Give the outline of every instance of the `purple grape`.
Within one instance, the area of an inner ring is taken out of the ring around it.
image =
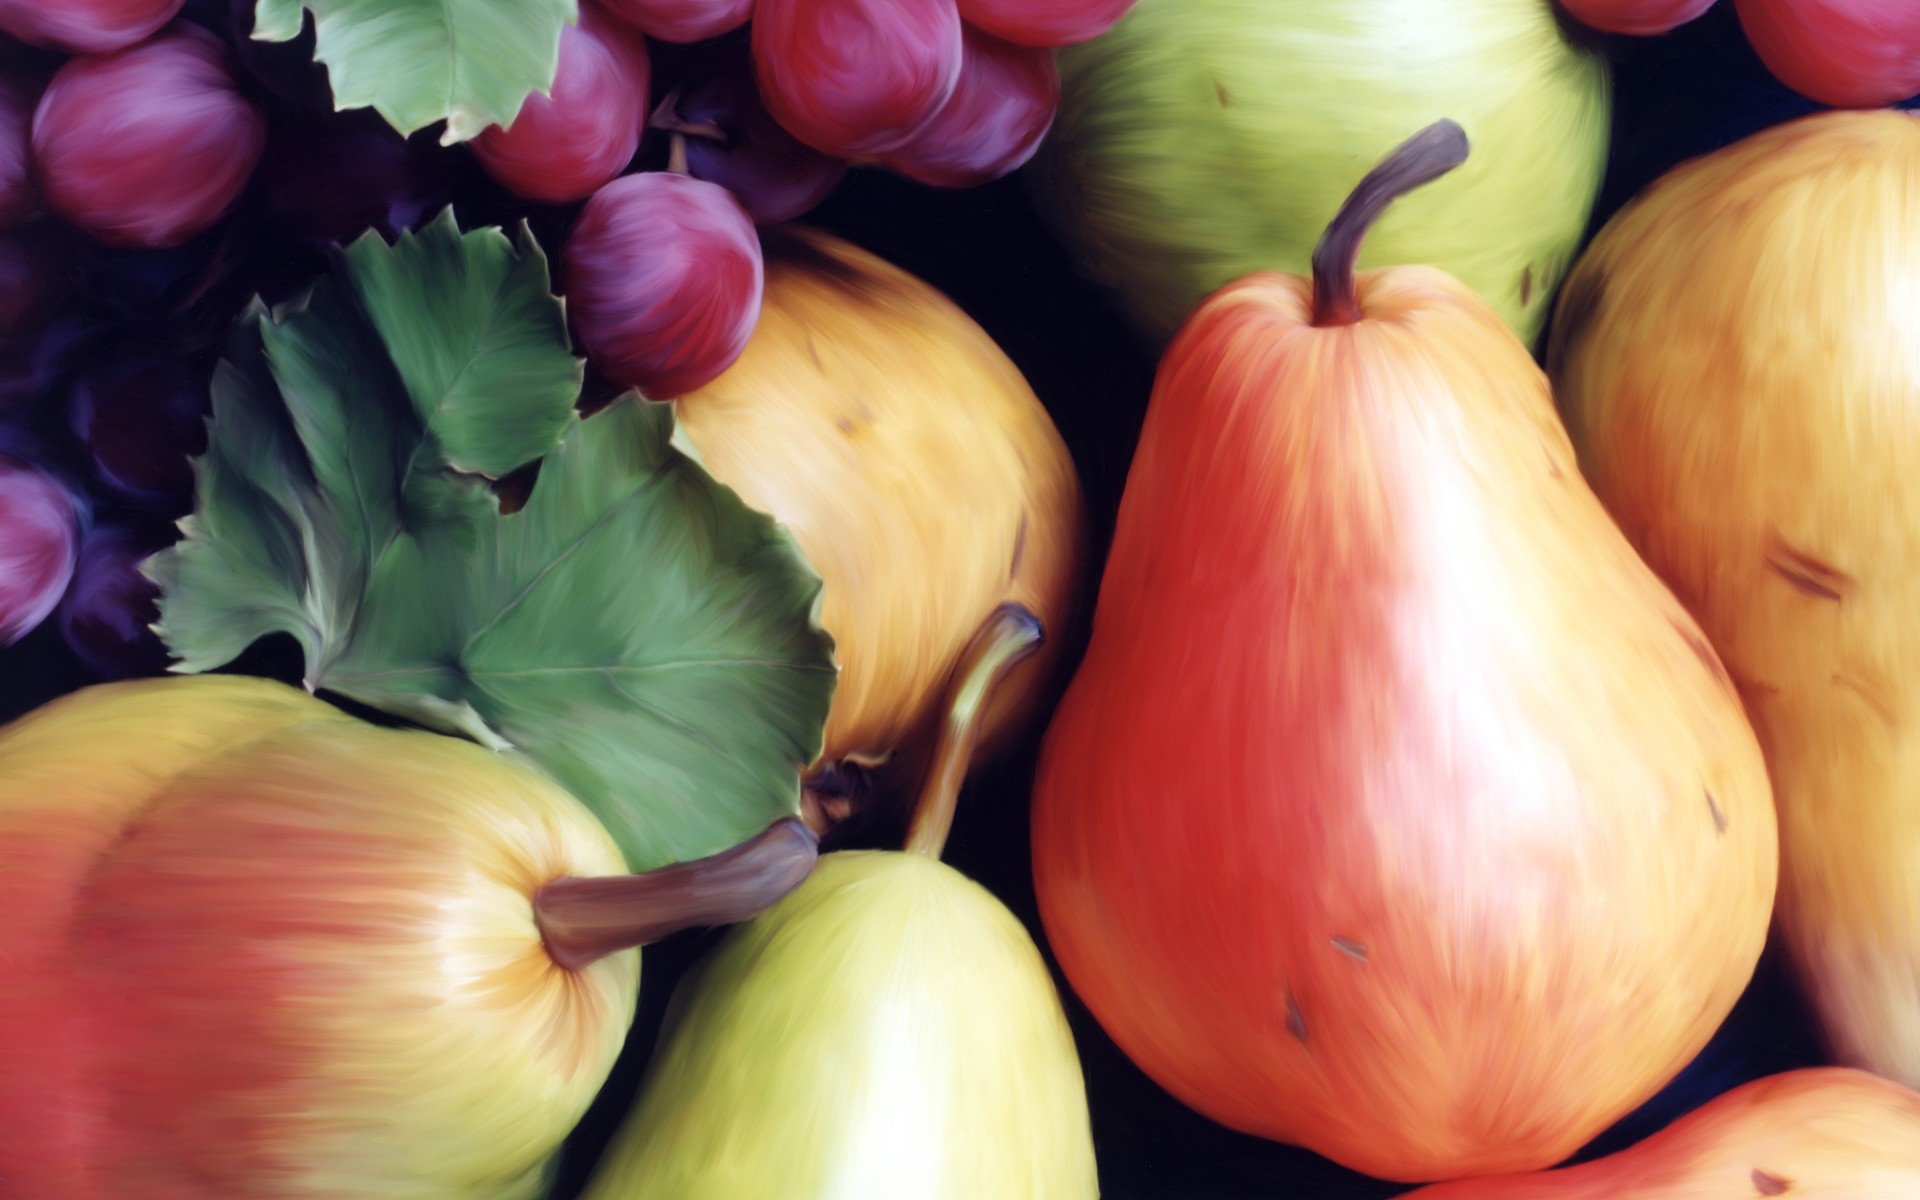
[[[688,174],[731,190],[758,225],[772,225],[797,218],[814,208],[834,190],[848,169],[845,161],[819,152],[792,136],[766,111],[754,81],[749,60],[726,61],[706,79],[662,104],[652,120],[654,128],[682,136]]]
[[[58,607],[58,627],[69,648],[92,671],[105,680],[158,674],[165,669],[169,655],[151,626],[158,620],[158,588],[140,572],[140,563],[175,540],[166,533],[123,526],[98,526],[86,535],[80,546],[71,582]]]
[[[622,173],[638,149],[650,93],[652,68],[643,36],[606,16],[592,4],[583,4],[577,24],[563,28],[556,76],[549,93],[528,96],[508,126],[493,125],[471,140],[472,153],[485,172],[518,197],[556,206],[583,200]]]
[[[124,250],[101,246],[85,239],[74,239],[76,265],[73,275],[78,289],[106,327],[116,323],[157,338],[186,354],[222,343],[238,314],[260,287],[259,275],[291,258],[284,243],[266,241],[249,205],[216,229],[181,246],[162,250]]]
[[[790,133],[825,153],[847,158],[877,155],[897,146],[942,107],[958,83],[963,57],[962,24],[953,0],[757,0],[750,28],[751,51],[762,96],[769,110]]]
[[[192,508],[193,478],[189,458],[205,452],[206,395],[188,364],[172,359],[154,358],[117,363],[86,373],[74,389],[70,411],[71,429],[90,454],[98,480],[112,491],[151,509],[156,515],[177,516]]]
[[[73,574],[82,509],[71,492],[49,473],[25,459],[0,451],[0,646],[12,645],[38,626],[55,609]]]
[[[263,169],[263,188],[270,216],[298,237],[315,244],[349,242],[371,228],[390,238],[419,225],[451,201],[453,184],[449,165],[430,150],[402,137],[382,120],[364,121],[347,114],[310,129],[291,129],[271,142]]]
[[[16,224],[38,213],[42,204],[32,179],[30,140],[32,118],[41,90],[41,81],[9,75],[0,77],[0,229]]]
[[[998,180],[1029,161],[1052,126],[1060,94],[1060,79],[1052,50],[1004,42],[968,27],[965,36],[966,53],[961,80],[943,108],[904,145],[882,156],[882,161],[894,171],[933,187],[970,188]]]
[[[100,55],[131,46],[153,35],[181,9],[183,0],[0,0],[0,29],[26,43],[78,55]]]
[[[11,338],[46,326],[67,296],[70,274],[64,243],[48,228],[0,232],[0,337]]]
[[[43,331],[0,338],[0,411],[26,409],[62,391],[63,384],[97,334],[97,329],[81,314],[66,313],[59,316]]]
[[[606,378],[659,400],[671,399],[705,386],[739,359],[757,322],[764,291],[764,264],[751,218],[732,195],[719,186],[676,173],[644,172],[624,176],[602,187],[584,207],[562,246],[562,273],[570,319],[579,344]]]
[[[138,43],[112,53],[69,58],[52,77],[34,112],[31,141],[35,177],[47,208],[103,244],[141,249],[180,246],[217,224],[238,202],[259,162],[267,136],[266,114],[238,85],[232,49],[201,26],[181,21]]]

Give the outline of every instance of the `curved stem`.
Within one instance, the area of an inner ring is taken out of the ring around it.
[[[998,607],[977,632],[955,667],[945,717],[935,748],[932,766],[918,803],[906,845],[907,851],[939,859],[951,827],[958,795],[967,774],[991,694],[1009,669],[1039,648],[1045,638],[1041,622],[1030,610],[1014,602]]]
[[[689,122],[680,119],[677,108],[679,93],[676,88],[652,111],[648,122],[649,128],[671,133],[676,133],[724,144],[730,141],[728,133],[715,121]]]
[[[668,130],[678,121],[678,105],[680,97],[680,89],[676,87],[668,92],[650,114],[648,122],[649,128]]]
[[[738,846],[709,857],[641,874],[593,878],[563,877],[544,884],[533,899],[536,922],[549,955],[561,967],[578,971],[607,955],[652,942],[689,927],[730,924],[749,919],[781,899],[807,877],[819,855],[816,836],[797,818],[785,818]]]
[[[1464,131],[1454,121],[1443,119],[1412,135],[1361,180],[1323,234],[1312,255],[1313,305],[1312,324],[1321,327],[1355,324],[1362,315],[1357,299],[1355,274],[1362,243],[1369,229],[1394,200],[1452,171],[1466,161],[1470,149]]]
[[[676,132],[671,135],[667,171],[684,176],[690,174],[686,143],[686,135]]]

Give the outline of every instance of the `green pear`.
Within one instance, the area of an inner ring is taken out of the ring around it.
[[[1529,346],[1544,325],[1551,297],[1579,246],[1604,174],[1610,129],[1609,70],[1603,58],[1570,42],[1549,0],[1142,0],[1102,37],[1058,52],[1063,91],[1057,122],[1030,174],[1040,205],[1087,275],[1116,291],[1135,323],[1155,342],[1164,342],[1204,296],[1233,280],[1261,270],[1305,274],[1316,240],[1363,175],[1412,133],[1445,116],[1462,125],[1476,152],[1462,170],[1398,202],[1369,234],[1360,267],[1419,263],[1443,268],[1485,298]]]
[[[1008,605],[987,622],[964,661],[936,766],[906,851],[841,851],[822,856],[807,881],[730,937],[677,991],[641,1096],[598,1167],[585,1200],[750,1200],[885,1197],[889,1200],[1076,1200],[1098,1194],[1085,1087],[1076,1050],[1050,975],[1026,928],[996,898],[937,859],[990,684],[1039,643],[1039,625],[1025,609]]]

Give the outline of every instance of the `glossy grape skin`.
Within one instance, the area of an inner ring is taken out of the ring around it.
[[[1051,48],[1087,42],[1109,30],[1132,8],[1136,0],[957,0],[961,18],[986,34],[1020,45]]]
[[[848,164],[816,150],[793,137],[764,109],[752,79],[750,63],[728,64],[686,92],[675,106],[675,115],[681,123],[715,126],[726,135],[724,141],[702,136],[687,136],[685,144],[689,173],[696,178],[721,185],[733,193],[757,224],[772,225],[798,218],[817,206],[843,180]]]
[[[1715,0],[1559,0],[1560,6],[1576,21],[1598,31],[1633,36],[1652,36],[1668,32],[1699,17],[1713,4]]]
[[[79,514],[71,494],[52,476],[27,460],[0,451],[0,647],[12,644],[37,627],[55,609],[74,571],[77,549]]]
[[[100,54],[134,45],[165,26],[180,10],[184,0],[0,0],[0,30],[26,43],[76,54]]]
[[[0,230],[15,225],[37,214],[42,206],[32,179],[30,135],[33,114],[39,98],[39,90],[23,79],[0,77]]]
[[[56,618],[62,638],[76,657],[103,680],[159,674],[170,657],[151,625],[158,620],[159,588],[140,572],[140,563],[175,540],[162,532],[119,525],[99,525],[90,530],[79,544],[70,584],[58,605]]]
[[[753,14],[755,0],[605,0],[605,6],[611,15],[651,37],[667,43],[692,44],[719,37],[744,25]]]
[[[474,156],[489,175],[518,196],[541,203],[562,204],[583,199],[620,174],[637,151],[648,107],[651,69],[642,37],[602,15],[590,4],[582,4],[579,23],[562,28],[558,69],[551,95],[531,94],[508,127],[492,126],[471,140]]]
[[[231,52],[200,26],[178,22],[150,40],[112,54],[71,58],[55,75],[41,99],[33,121],[32,147],[46,203],[58,216],[105,244],[158,249],[178,245],[215,224],[236,202],[263,153],[266,134],[265,115],[236,89]]]
[[[182,516],[192,508],[193,482],[190,458],[205,452],[208,405],[189,364],[176,359],[152,357],[109,364],[86,372],[73,390],[68,414],[73,434],[87,449],[100,485],[160,516]]]
[[[1060,97],[1060,78],[1052,50],[1013,45],[970,28],[966,32],[966,62],[961,81],[950,100],[907,144],[883,157],[883,162],[893,170],[930,186],[949,188],[975,187],[1000,179],[1031,159],[1050,130]]]
[[[568,310],[578,341],[604,376],[619,386],[636,388],[651,399],[667,400],[705,385],[739,358],[758,319],[765,277],[760,249],[751,217],[723,187],[670,172],[648,172],[625,176],[602,188],[585,206],[562,248],[563,281]]]
[[[871,158],[901,144],[945,103],[959,80],[963,56],[962,25],[952,0],[758,0],[751,29],[751,46],[758,84],[768,111],[796,138],[831,156],[847,159]]]

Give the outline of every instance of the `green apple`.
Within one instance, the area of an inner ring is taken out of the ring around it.
[[[1031,173],[1039,203],[1089,276],[1116,291],[1134,320],[1151,339],[1166,340],[1205,295],[1236,278],[1264,269],[1305,273],[1315,241],[1362,175],[1409,135],[1444,117],[1464,126],[1474,152],[1462,169],[1398,201],[1370,232],[1360,266],[1426,264],[1445,269],[1485,297],[1529,345],[1536,341],[1554,291],[1581,243],[1604,172],[1610,127],[1609,70],[1603,57],[1570,41],[1548,0],[1139,0],[1129,14],[1101,38],[1058,52],[1064,89],[1057,122]]]

